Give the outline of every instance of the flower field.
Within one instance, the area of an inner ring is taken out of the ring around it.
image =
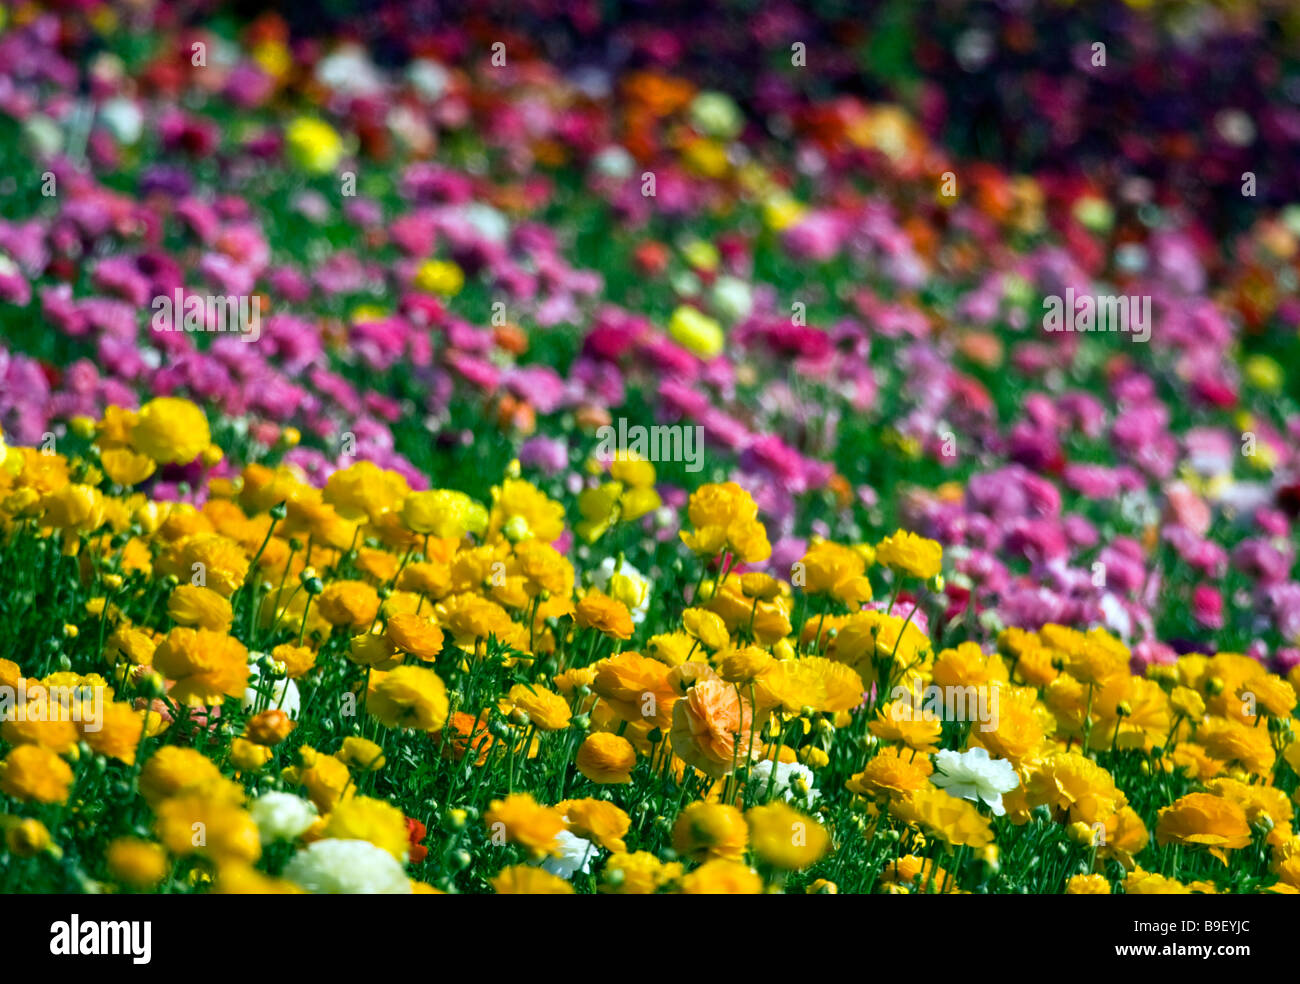
[[[473,15],[435,4],[303,5],[301,18],[217,3],[10,3],[0,15],[0,892],[59,893],[1295,894],[1300,891],[1300,569],[1300,300],[1300,21],[1281,4],[1030,4],[928,24],[918,5],[889,4],[852,23],[826,4],[695,3],[608,19],[606,4],[489,4]]]

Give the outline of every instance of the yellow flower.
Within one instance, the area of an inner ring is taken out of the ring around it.
[[[563,801],[555,806],[557,810],[564,815],[569,831],[577,836],[591,841],[612,852],[626,851],[626,845],[623,839],[630,828],[630,817],[621,809],[612,803],[592,798]]]
[[[145,725],[145,711],[136,709],[129,704],[121,702],[112,702],[104,705],[102,717],[96,729],[91,730],[84,721],[81,726],[82,738],[94,751],[129,765],[134,765],[137,751]]]
[[[324,837],[348,840],[365,840],[386,851],[402,864],[407,860],[409,845],[408,833],[405,817],[401,810],[386,801],[362,796],[353,796],[337,805],[327,818],[322,832]]]
[[[702,608],[688,608],[682,613],[683,623],[686,631],[710,650],[717,650],[726,646],[730,640],[725,623],[717,614]]]
[[[721,353],[725,344],[725,335],[720,323],[702,312],[697,308],[687,305],[681,305],[674,310],[669,320],[668,331],[670,337],[684,348],[703,359],[712,359]]]
[[[776,801],[753,808],[746,814],[751,844],[756,855],[763,861],[775,867],[787,870],[800,870],[810,866],[822,857],[830,847],[830,838],[824,827],[814,819],[803,814],[777,799]]]
[[[1256,354],[1246,358],[1243,364],[1243,374],[1251,386],[1269,393],[1275,393],[1279,391],[1284,381],[1285,376],[1282,367],[1273,359],[1265,355]]]
[[[911,891],[912,887],[924,891],[928,885],[930,892],[942,892],[951,878],[951,873],[931,861],[912,854],[907,854],[889,862],[882,871],[880,877],[889,892],[904,894]]]
[[[945,649],[939,653],[932,668],[933,682],[939,687],[953,687],[986,686],[995,682],[1005,682],[1008,678],[1006,665],[996,653],[986,655],[975,642],[963,642],[954,649]]]
[[[515,544],[514,552],[520,571],[526,580],[526,590],[531,598],[544,591],[553,595],[567,596],[572,593],[575,577],[573,566],[565,557],[548,544],[535,540],[528,540]]]
[[[744,864],[735,860],[715,859],[705,863],[681,879],[681,890],[683,894],[731,895],[760,894],[763,887],[761,879],[755,871]]]
[[[1170,695],[1170,704],[1175,712],[1196,722],[1201,721],[1206,711],[1206,705],[1200,694],[1196,691],[1186,686],[1175,686]]]
[[[804,590],[810,594],[821,594],[831,591],[843,582],[856,578],[865,571],[865,563],[860,554],[853,550],[830,541],[818,540],[811,545],[800,562],[803,566]]]
[[[1046,805],[1056,809],[1068,810],[1070,820],[1091,824],[1106,821],[1127,803],[1125,795],[1117,788],[1111,775],[1100,765],[1078,752],[1060,752],[1047,759],[1030,778],[1027,789],[1030,806]]]
[[[127,447],[106,448],[101,454],[100,461],[106,474],[114,483],[126,487],[134,486],[151,476],[156,469],[155,461],[147,455],[134,453]]]
[[[1268,729],[1264,727],[1253,727],[1236,720],[1212,717],[1198,730],[1197,736],[1210,757],[1229,764],[1238,764],[1253,774],[1264,776],[1271,773],[1276,757],[1270,739]]]
[[[424,731],[439,730],[447,720],[449,705],[445,684],[433,670],[414,666],[400,666],[390,672],[372,671],[366,706],[369,712],[388,728],[407,728]]]
[[[872,733],[883,741],[897,741],[916,751],[930,753],[937,750],[937,744],[942,730],[941,721],[932,719],[921,710],[901,700],[888,703],[877,711],[877,719],[870,722],[869,727]]]
[[[45,498],[45,522],[50,526],[63,530],[90,532],[102,525],[105,519],[104,498],[98,490],[88,485],[66,484]]]
[[[208,588],[189,584],[181,584],[174,589],[168,601],[167,611],[171,618],[182,625],[198,627],[224,633],[228,631],[233,621],[233,610],[230,602],[220,594]]]
[[[928,785],[933,766],[928,756],[904,752],[893,747],[883,749],[868,763],[862,772],[857,773],[846,782],[846,788],[852,792],[869,797],[889,796],[894,797],[904,796]]]
[[[221,789],[226,781],[215,763],[194,749],[166,745],[156,751],[144,765],[139,780],[140,792],[150,806],[156,808],[161,801],[184,791]],[[242,788],[235,786],[237,798],[242,799]]]
[[[362,581],[340,580],[329,584],[317,599],[317,607],[321,614],[331,625],[347,627],[358,630],[369,628],[379,613],[380,599],[374,588]]]
[[[270,708],[250,717],[245,726],[245,736],[249,741],[271,748],[283,742],[297,725],[286,712],[277,708]]]
[[[111,663],[115,663],[124,658],[128,662],[135,665],[150,665],[157,644],[153,636],[144,630],[126,625],[121,625],[105,641],[104,656]]]
[[[624,784],[631,782],[631,772],[636,763],[636,751],[626,738],[607,732],[594,732],[586,737],[577,754],[576,763],[579,772],[591,781],[602,784]]]
[[[399,649],[425,661],[432,661],[442,650],[444,643],[443,632],[432,617],[415,614],[399,614],[389,617],[385,627],[385,635]]]
[[[229,756],[230,763],[241,772],[256,772],[266,766],[272,758],[274,753],[271,748],[253,742],[243,737],[239,737],[232,740]]]
[[[189,464],[205,451],[212,440],[206,417],[198,407],[188,400],[172,397],[158,397],[148,402],[139,412],[129,434],[133,449],[161,464]]]
[[[414,279],[414,285],[420,290],[448,297],[454,296],[460,292],[464,285],[464,275],[460,267],[452,261],[430,259],[423,262],[417,270]]]
[[[287,779],[305,787],[309,798],[322,814],[328,813],[334,809],[337,803],[349,796],[354,791],[351,776],[346,764],[335,756],[319,754],[305,745],[299,752],[303,759],[303,769],[288,771]]]
[[[203,629],[175,628],[160,642],[154,653],[153,665],[158,671],[176,682],[170,693],[171,698],[193,705],[214,705],[222,703],[225,696],[242,697],[249,675],[246,649],[238,640],[224,633]]]
[[[305,646],[298,646],[286,643],[276,646],[271,653],[272,659],[285,665],[287,675],[291,678],[298,678],[304,675],[315,666],[315,653],[309,648]]]
[[[1238,694],[1244,696],[1248,694],[1254,698],[1258,714],[1266,714],[1272,717],[1284,720],[1289,717],[1297,702],[1296,692],[1290,683],[1275,675],[1261,673],[1246,681],[1239,689]]]
[[[495,876],[491,882],[494,892],[499,894],[542,895],[550,894],[563,895],[574,894],[574,889],[564,879],[543,870],[526,865],[514,865],[504,869]]]
[[[307,117],[298,117],[289,124],[285,132],[286,147],[290,158],[297,167],[314,174],[323,174],[333,171],[343,156],[344,151],[342,139],[330,125],[319,119]]]
[[[386,758],[380,745],[367,739],[357,736],[350,736],[345,738],[337,755],[340,760],[364,771],[376,772],[383,768],[386,763]]]
[[[1179,894],[1191,894],[1191,890],[1176,880],[1154,873],[1147,872],[1138,867],[1126,876],[1124,883],[1125,894],[1134,895]]]
[[[918,824],[951,845],[967,845],[979,848],[991,844],[993,837],[990,822],[970,803],[963,799],[959,799],[938,788],[928,786],[896,801],[892,808],[895,815],[906,822]]]
[[[404,501],[411,493],[407,480],[397,472],[383,469],[369,461],[360,461],[345,469],[341,469],[331,474],[322,493],[322,501],[335,507],[339,515],[350,521],[366,519],[376,524],[387,514],[402,507]]]
[[[517,708],[527,713],[531,724],[543,731],[557,731],[567,727],[571,718],[571,712],[567,702],[559,695],[539,685],[529,685],[520,683],[513,686],[509,692],[508,699]]]
[[[244,583],[248,573],[249,559],[240,545],[224,536],[213,534],[187,535],[159,558],[159,573],[173,575],[183,582],[202,584],[228,598]],[[168,520],[168,525],[178,514],[174,513]]]
[[[906,574],[925,580],[937,575],[941,571],[942,549],[940,544],[907,531],[899,530],[894,534],[882,540],[876,547],[876,560],[899,574]]]
[[[494,844],[499,845],[507,841],[520,844],[538,857],[557,851],[556,835],[566,828],[562,814],[554,808],[540,805],[527,793],[510,794],[503,800],[493,800],[483,816],[490,838]]]
[[[78,728],[72,719],[76,703],[70,702],[66,705],[60,700],[51,700],[43,689],[29,688],[21,714],[6,712],[0,726],[0,738],[13,745],[33,744],[43,747],[58,755],[66,755],[74,749],[80,739]],[[13,687],[9,682],[3,685]]]
[[[441,539],[461,539],[468,533],[481,534],[486,527],[488,516],[483,506],[463,493],[445,489],[411,492],[402,503],[401,512],[403,522],[412,532],[431,535]]]
[[[1080,647],[1065,656],[1064,670],[1085,685],[1102,685],[1117,677],[1127,677],[1129,673],[1130,652],[1123,644],[1103,632],[1089,632]]]
[[[786,195],[777,195],[764,203],[764,221],[768,228],[778,232],[790,227],[799,221],[806,211],[806,207],[801,203]]]
[[[49,831],[40,821],[30,818],[22,818],[0,815],[0,829],[4,834],[4,843],[10,853],[21,858],[31,858],[52,849],[52,841]],[[54,847],[54,852],[57,857],[58,849]]]
[[[627,606],[595,588],[589,590],[577,604],[574,614],[574,620],[579,628],[593,628],[616,639],[625,640],[630,639],[634,627]]]
[[[748,838],[748,827],[741,812],[734,807],[717,803],[693,802],[680,812],[672,832],[673,848],[681,855],[697,859],[712,858],[738,861],[743,858]]]
[[[1159,810],[1156,837],[1161,847],[1171,843],[1202,846],[1223,863],[1227,864],[1226,850],[1237,849],[1248,846],[1251,840],[1251,833],[1245,810],[1235,802],[1209,793],[1192,793],[1179,798],[1174,804]]]
[[[762,572],[750,572],[742,575],[740,579],[742,589],[745,595],[764,601],[771,601],[782,594],[782,583],[769,575]]]
[[[546,543],[551,543],[560,537],[564,530],[564,508],[562,504],[551,499],[528,481],[507,478],[500,486],[493,487],[489,531],[493,533],[504,532],[514,542],[535,538]]]
[[[224,799],[212,799],[199,794],[189,793],[164,800],[156,809],[155,830],[160,841],[172,855],[202,854],[222,864],[233,861],[253,862],[260,856],[261,850],[258,828],[251,815],[240,807]]]
[[[213,893],[221,895],[269,895],[304,894],[304,890],[296,885],[283,879],[268,876],[258,871],[249,864],[226,860],[219,869],[213,887]]]
[[[783,660],[772,663],[757,679],[757,698],[760,706],[781,706],[787,714],[798,714],[805,706],[816,712],[830,713],[849,710],[861,704],[864,698],[864,686],[857,672],[845,664],[821,657],[806,657],[801,659]]]
[[[718,668],[720,676],[728,682],[744,684],[754,680],[775,664],[775,659],[766,651],[756,646],[727,647],[718,654]]]
[[[664,864],[654,855],[646,851],[639,851],[632,853],[614,853],[607,861],[603,870],[600,892],[615,894],[653,894],[662,887],[681,877],[682,866],[678,863]]]
[[[725,528],[735,523],[751,520],[757,518],[757,506],[750,494],[734,482],[705,484],[692,493],[688,502],[688,517],[695,527],[718,526]]]
[[[1071,877],[1067,882],[1065,893],[1072,895],[1092,895],[1111,894],[1110,884],[1103,875],[1093,874],[1079,874]]]

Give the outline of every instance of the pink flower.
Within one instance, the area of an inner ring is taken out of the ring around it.
[[[1210,629],[1220,629],[1224,623],[1222,594],[1211,586],[1202,584],[1197,586],[1193,591],[1192,598],[1192,613],[1197,622]]]

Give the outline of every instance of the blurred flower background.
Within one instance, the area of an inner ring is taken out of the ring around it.
[[[1300,890],[1294,688],[1300,683],[1300,597],[1294,526],[1299,510],[1300,16],[1289,2],[575,3],[224,3],[10,3],[0,19],[0,686],[0,809],[6,890],[1111,892]],[[1151,333],[1047,331],[1052,297],[1147,298]],[[925,714],[925,693],[970,688],[990,714]],[[608,433],[654,435],[646,445],[600,450]]]

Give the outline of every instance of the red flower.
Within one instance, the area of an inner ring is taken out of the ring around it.
[[[423,861],[427,856],[429,850],[420,843],[427,835],[426,825],[419,821],[410,817],[405,818],[408,831],[408,838],[410,845],[410,861],[417,863]]]

